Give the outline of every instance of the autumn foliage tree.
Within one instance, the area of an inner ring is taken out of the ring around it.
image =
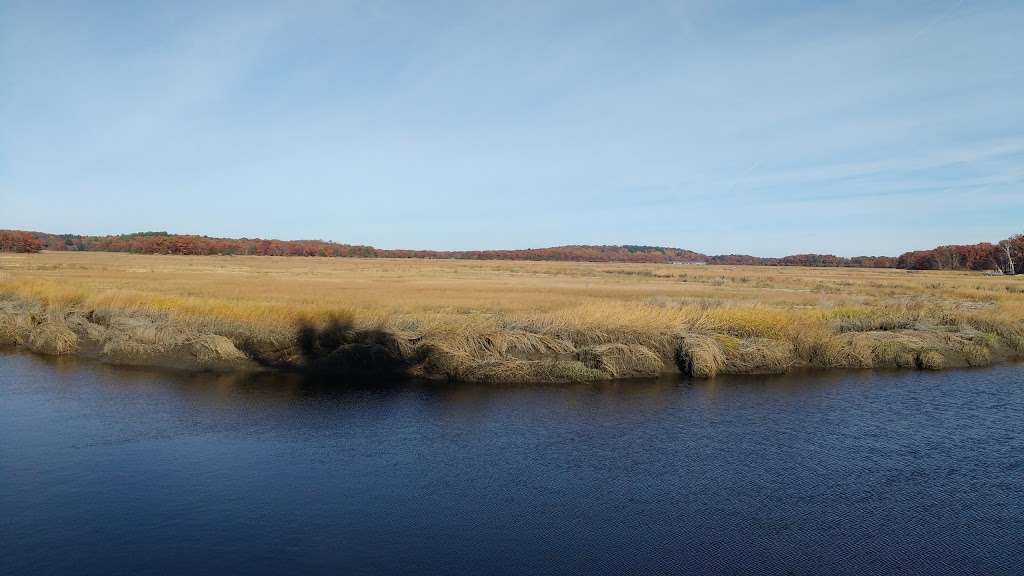
[[[38,252],[41,248],[41,243],[33,233],[14,230],[0,230],[0,252],[21,252],[25,253]]]
[[[929,250],[907,252],[899,256],[897,260],[899,268],[925,270],[999,270],[998,259],[998,247],[990,243],[980,243],[972,245],[950,245],[942,246]]]
[[[997,254],[996,259],[1001,269],[1008,274],[1015,274],[1024,272],[1024,235],[1018,234],[1000,242],[997,248]]]

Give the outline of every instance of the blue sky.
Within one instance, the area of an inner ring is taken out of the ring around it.
[[[524,248],[574,243],[671,245],[706,252],[775,256],[791,253],[888,254],[940,244],[996,240],[1024,230],[1024,10],[1022,2],[925,1],[830,4],[811,2],[239,2],[0,2],[0,227],[98,234],[156,230],[226,236],[327,239],[390,248]]]

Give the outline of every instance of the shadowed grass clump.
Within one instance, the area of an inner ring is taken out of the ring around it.
[[[682,373],[699,378],[712,378],[721,372],[726,362],[726,357],[719,340],[712,336],[704,334],[688,334],[683,336],[675,356],[678,367]]]

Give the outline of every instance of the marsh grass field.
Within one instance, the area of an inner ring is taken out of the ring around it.
[[[724,374],[780,373],[802,368],[894,368],[927,369],[984,365],[1024,356],[1024,279],[979,273],[878,269],[717,266],[503,261],[218,256],[175,256],[104,253],[45,252],[37,254],[0,254],[0,345],[16,345],[44,354],[76,354],[114,363],[206,369],[290,369],[327,371],[354,377],[417,377],[489,382],[564,382],[654,376],[677,371],[697,378]]]

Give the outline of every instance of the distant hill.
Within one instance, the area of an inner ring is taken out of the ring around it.
[[[634,245],[572,245],[544,248],[512,250],[449,251],[385,249],[317,240],[273,240],[253,238],[217,238],[205,236],[172,234],[164,231],[105,236],[90,236],[9,230],[0,230],[0,251],[33,252],[42,250],[61,251],[101,251],[155,254],[206,255],[246,255],[403,258],[648,263],[696,263],[714,265],[739,265],[977,270],[1024,271],[1024,235],[1016,235],[997,244],[986,243],[942,246],[929,250],[906,252],[897,257],[885,256],[862,256],[850,258],[824,254],[801,254],[775,258],[766,258],[736,254],[710,256],[681,248]]]

